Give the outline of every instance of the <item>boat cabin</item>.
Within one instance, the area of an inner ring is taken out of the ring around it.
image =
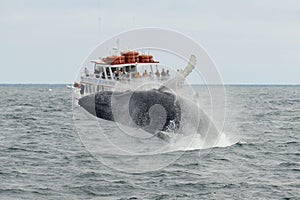
[[[121,82],[125,84],[129,84],[135,82],[142,82],[143,80],[150,79],[153,81],[166,81],[170,76],[169,71],[165,66],[160,65],[158,61],[154,61],[152,55],[141,55],[137,52],[130,51],[128,52],[121,53],[121,56],[110,56],[97,60],[92,60],[91,62],[93,65],[93,70],[91,73],[86,67],[82,76],[80,84],[82,85],[81,94],[85,94],[92,93],[97,91],[110,90],[114,87],[117,82]]]

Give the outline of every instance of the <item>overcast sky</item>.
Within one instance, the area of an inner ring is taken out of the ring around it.
[[[98,0],[0,0],[0,64],[1,68],[0,83],[68,83],[72,82],[82,61],[97,44],[121,32],[137,28],[148,27],[158,27],[176,30],[192,38],[204,47],[215,62],[225,83],[251,83],[300,84],[300,0],[190,0],[186,1],[180,0],[153,0],[149,1],[135,0],[128,1]]]

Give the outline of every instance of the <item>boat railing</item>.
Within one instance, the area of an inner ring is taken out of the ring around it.
[[[105,83],[108,85],[114,85],[113,82],[118,81],[126,83],[130,82],[131,80],[135,80],[135,82],[139,82],[139,79],[142,83],[143,82],[146,80],[157,81],[161,82],[166,81],[171,78],[169,77],[171,76],[163,76],[157,77],[156,75],[148,76],[139,75],[137,72],[133,72],[125,74],[124,74],[117,76],[116,75],[112,76],[108,75],[107,78],[107,79],[101,76],[101,74],[90,74],[87,76],[85,75],[81,77],[81,79],[84,83],[85,82],[93,84],[101,84]]]
[[[94,76],[89,76],[87,77],[81,77],[81,82],[89,84],[98,85],[114,86],[115,85],[115,81],[111,81],[110,79],[105,79],[97,78]]]

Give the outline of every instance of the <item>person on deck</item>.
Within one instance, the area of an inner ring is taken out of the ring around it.
[[[146,69],[143,74],[143,77],[146,77],[144,78],[148,77],[148,73]]]
[[[160,72],[157,70],[155,74],[157,76],[155,77],[160,77]]]
[[[137,72],[134,77],[137,78],[141,78],[141,76],[139,72]]]
[[[151,79],[155,78],[154,77],[152,72],[149,72],[149,78]]]
[[[162,77],[166,76],[166,73],[163,67],[161,74]]]
[[[168,69],[166,72],[166,76],[170,76],[169,71]]]
[[[89,76],[89,69],[88,71],[87,67],[85,67],[84,72],[87,77]]]

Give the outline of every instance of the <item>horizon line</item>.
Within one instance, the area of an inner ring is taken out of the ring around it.
[[[226,83],[222,84],[192,84],[190,85],[197,86],[204,86],[208,85],[215,86],[222,86],[220,85],[229,86],[300,86],[300,83]],[[67,85],[73,85],[70,83],[0,83],[1,86],[6,85]]]

